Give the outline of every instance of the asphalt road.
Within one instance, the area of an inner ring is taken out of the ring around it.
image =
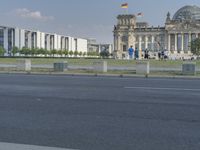
[[[0,142],[24,144],[53,147],[66,148],[85,150],[200,150],[200,80],[196,79],[139,78],[96,77],[34,75],[0,74]]]

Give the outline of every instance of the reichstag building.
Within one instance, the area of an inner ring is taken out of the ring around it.
[[[173,17],[171,17],[170,13],[167,13],[166,19],[164,27],[150,27],[147,22],[137,22],[137,17],[134,15],[125,14],[123,15],[118,15],[117,19],[118,21],[117,25],[114,26],[114,55],[118,58],[122,58],[126,57],[127,53],[127,49],[132,45],[134,49],[137,48],[141,51],[147,49],[150,51],[155,52],[159,51],[166,50],[171,54],[178,54],[182,55],[191,53],[190,48],[190,42],[196,38],[200,37],[200,8],[196,6],[184,6],[175,13]]]

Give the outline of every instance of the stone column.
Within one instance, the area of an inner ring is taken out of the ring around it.
[[[118,58],[122,58],[122,53],[121,44],[120,35],[117,35],[117,52]]]
[[[114,37],[114,50],[117,50],[117,39],[115,34]],[[61,48],[62,50],[62,47]]]
[[[8,28],[4,28],[4,48],[6,51],[7,54],[8,52]]]
[[[198,38],[198,33],[195,33],[195,37]]]
[[[137,50],[141,51],[142,45],[142,38],[143,37],[139,36],[139,49]]]
[[[176,54],[177,50],[177,33],[175,33],[175,48],[174,49]]]
[[[192,36],[191,38],[192,35],[190,31],[188,34],[189,41],[188,39],[188,54],[191,54],[191,46]]]
[[[181,53],[184,53],[184,33],[181,33]]]
[[[135,48],[135,40],[132,32],[131,31],[128,35],[128,48],[131,46],[133,46],[134,50]]]
[[[54,40],[54,35],[51,35],[50,38],[50,44],[51,42],[50,48],[51,50],[55,49]]]
[[[117,46],[118,44],[117,48],[118,46],[118,51],[121,51],[120,42],[120,35],[118,35],[117,40]]]
[[[145,49],[149,48],[148,47],[148,36],[145,36]]]
[[[69,49],[68,39],[67,36],[64,40],[65,44],[65,48],[63,49]]]
[[[168,34],[168,50],[170,53],[171,49],[171,36],[172,35]]]
[[[31,50],[32,46],[31,48],[32,42],[32,36],[30,31],[28,31],[28,48],[30,48]]]
[[[33,38],[34,38],[33,43],[33,47],[36,48],[37,48],[37,33],[35,31]]]
[[[13,29],[11,34],[12,44],[12,49],[15,45],[14,44],[15,39],[14,35],[14,31]]]
[[[192,38],[190,37],[192,36],[191,32],[188,33],[189,43],[190,43]]]
[[[62,37],[62,50],[65,50],[66,47],[65,42],[65,37]]]
[[[50,35],[48,33],[47,38],[47,50],[50,50]]]
[[[101,50],[101,44],[99,44],[98,47],[98,51],[100,54]]]
[[[181,51],[183,51],[184,43],[184,35],[185,34],[181,33]]]
[[[151,48],[153,52],[154,50],[154,42],[155,38],[152,34],[151,43]]]
[[[14,46],[15,42],[14,31],[12,28],[11,33],[11,45],[9,46],[11,46],[9,50],[8,48],[8,55],[12,56],[10,55],[12,55],[11,52],[13,48],[15,45]]]

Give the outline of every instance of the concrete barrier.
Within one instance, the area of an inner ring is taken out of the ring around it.
[[[76,149],[59,148],[55,147],[40,146],[34,145],[19,144],[13,143],[6,143],[0,142],[0,150],[74,150]],[[77,148],[76,150],[79,150]]]
[[[31,60],[29,59],[21,59],[17,61],[17,70],[20,71],[31,71]]]
[[[182,74],[185,75],[196,75],[196,62],[184,62],[182,65]]]
[[[93,70],[96,72],[102,72],[106,73],[107,71],[107,61],[97,61],[93,62]]]
[[[136,74],[143,75],[148,75],[150,72],[149,65],[149,61],[137,61],[136,64]]]
[[[54,63],[54,72],[63,72],[68,70],[68,62],[64,61],[66,62],[58,62]]]

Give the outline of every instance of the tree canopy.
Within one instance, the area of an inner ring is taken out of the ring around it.
[[[191,42],[191,52],[196,55],[200,55],[200,38],[198,38],[196,39]]]
[[[0,47],[0,56],[4,56],[5,51],[3,47],[1,45]]]

